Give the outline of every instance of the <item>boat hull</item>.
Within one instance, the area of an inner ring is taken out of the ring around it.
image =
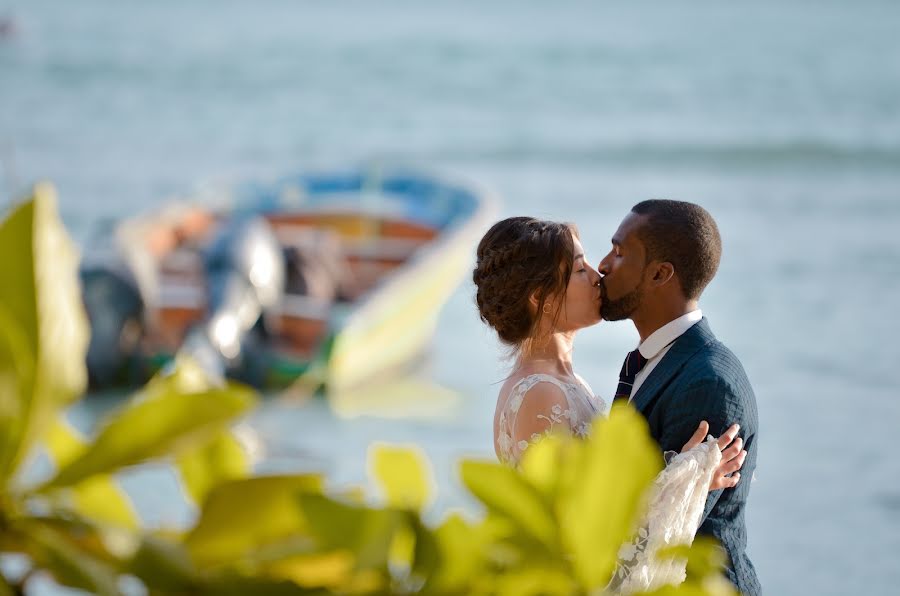
[[[229,363],[228,375],[265,389],[278,390],[290,387],[306,392],[346,392],[366,382],[391,375],[415,362],[428,349],[442,308],[470,267],[474,244],[493,213],[496,201],[488,191],[433,176],[406,172],[383,173],[360,172],[290,177],[267,186],[255,185],[235,189],[227,200],[237,207],[215,210],[215,215],[202,221],[218,221],[250,212],[265,219],[287,248],[312,234],[338,239],[354,295],[329,302],[320,297],[286,292],[281,309],[268,310],[244,341],[241,356]],[[145,316],[145,340],[130,359],[126,381],[139,382],[175,356],[190,329],[209,320],[198,263],[182,256],[187,265],[174,259],[177,250],[168,246],[161,251],[154,275],[133,275],[148,306]],[[148,234],[134,234],[141,217],[119,226],[119,244],[126,263],[153,261],[147,254]]]

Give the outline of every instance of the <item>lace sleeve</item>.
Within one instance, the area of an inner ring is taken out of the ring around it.
[[[659,561],[656,555],[661,549],[678,545],[690,545],[699,526],[713,473],[721,461],[721,454],[714,438],[710,437],[706,442],[684,453],[675,455],[654,482],[646,518],[634,541],[623,546],[619,554],[619,564],[609,588],[612,593],[623,594],[654,590],[667,584],[678,584],[685,580],[685,561],[671,560]]]
[[[559,424],[569,428],[570,411],[564,388],[551,378],[544,375],[536,375],[525,379],[514,387],[510,394],[499,420],[497,444],[500,459],[515,466],[529,444],[555,429]]]

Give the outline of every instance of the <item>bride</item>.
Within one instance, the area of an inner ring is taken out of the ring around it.
[[[499,391],[494,421],[494,448],[500,460],[515,467],[530,443],[559,428],[581,437],[587,434],[595,417],[609,414],[609,404],[595,394],[572,366],[573,343],[577,330],[600,323],[600,275],[587,261],[575,226],[525,217],[512,217],[496,223],[485,235],[478,246],[473,280],[477,288],[476,300],[481,319],[495,330],[514,358],[514,369]],[[710,426],[704,421],[679,454],[666,453],[667,467],[657,478],[645,525],[649,532],[631,548],[622,548],[624,554],[610,587],[617,593],[626,593],[684,581],[684,568],[658,562],[652,555],[661,547],[690,543],[699,526],[708,491],[735,487],[740,479],[739,470],[746,456],[735,424],[716,440],[704,441]],[[672,494],[692,495],[689,502],[666,506]]]

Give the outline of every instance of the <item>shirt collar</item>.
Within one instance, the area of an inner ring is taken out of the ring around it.
[[[694,325],[702,319],[702,311],[697,309],[682,316],[668,323],[654,332],[643,342],[639,346],[639,350],[642,356],[649,360],[655,357],[667,346],[673,342]]]

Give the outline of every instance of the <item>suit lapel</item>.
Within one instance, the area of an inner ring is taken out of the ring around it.
[[[633,406],[639,411],[644,412],[657,396],[661,388],[683,367],[686,362],[704,346],[715,339],[706,318],[704,317],[676,340],[663,358],[644,381],[632,399]]]

